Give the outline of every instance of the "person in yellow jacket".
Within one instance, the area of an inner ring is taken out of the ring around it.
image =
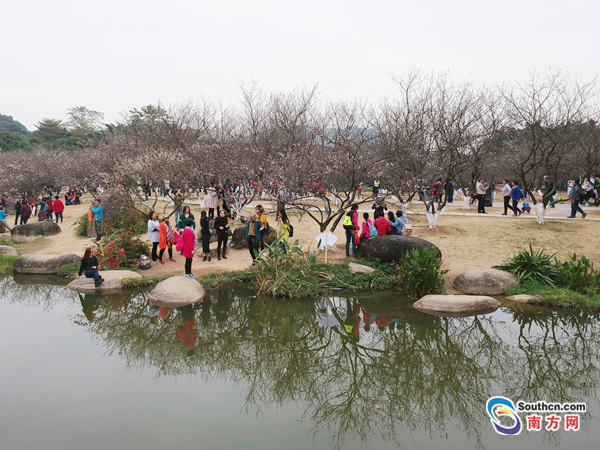
[[[262,205],[257,205],[256,208],[256,215],[258,216],[261,223],[261,236],[260,243],[259,247],[261,251],[264,250],[264,236],[266,235],[269,226],[267,220],[267,216],[265,211]]]
[[[281,247],[284,253],[287,253],[286,247],[289,246],[290,228],[290,223],[286,213],[284,210],[278,211],[277,219],[276,219],[279,224],[279,228],[278,238],[282,237],[281,243]]]

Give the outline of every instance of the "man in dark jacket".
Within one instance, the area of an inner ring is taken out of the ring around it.
[[[556,191],[554,187],[554,183],[550,180],[548,176],[544,176],[544,182],[546,187],[543,196],[544,194],[544,203],[545,207],[548,207],[549,202],[551,205],[551,209],[555,207],[554,203],[554,199],[553,197],[556,193]]]

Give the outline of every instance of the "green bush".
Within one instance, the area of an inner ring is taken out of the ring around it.
[[[17,256],[0,255],[0,274],[6,273],[10,273],[12,271],[13,265],[14,263],[17,258]]]
[[[113,228],[129,231],[136,235],[141,235],[148,232],[147,223],[148,225],[148,215],[141,212],[135,209],[131,209],[120,213],[115,219],[113,224]]]
[[[88,216],[87,214],[78,219],[75,223],[76,227],[76,236],[81,237],[88,237],[87,232],[88,225],[90,225],[90,223],[88,220]]]
[[[553,255],[545,254],[544,250],[538,251],[534,251],[530,243],[529,251],[526,249],[507,260],[502,264],[493,268],[509,272],[516,276],[519,283],[527,281],[534,281],[554,287],[558,274],[557,269],[552,260]]]
[[[59,267],[57,274],[58,276],[72,277],[75,275],[77,275],[80,267],[80,264],[70,264]]]
[[[443,276],[449,271],[445,270],[441,270],[441,261],[438,250],[433,247],[420,247],[406,253],[404,257],[399,261],[398,272],[402,286],[411,300],[416,300],[428,294],[443,294],[444,282]]]
[[[584,294],[590,291],[600,293],[600,273],[594,269],[593,263],[583,255],[579,260],[574,253],[569,260],[562,262],[555,260],[555,264],[557,269],[557,282],[559,285],[576,292]]]

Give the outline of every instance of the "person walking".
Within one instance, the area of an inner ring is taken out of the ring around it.
[[[210,231],[209,220],[205,211],[202,211],[200,221],[201,237],[203,253],[204,253],[203,261],[211,262],[210,247]]]
[[[65,207],[63,203],[59,198],[59,196],[55,196],[55,202],[54,200],[53,205],[56,221],[56,223],[58,223],[59,216],[62,224],[63,220],[63,212]]]
[[[279,224],[278,238],[281,238],[280,244],[283,252],[287,254],[287,248],[289,245],[288,241],[290,236],[290,223],[287,214],[285,210],[282,209],[278,211],[277,219],[276,219]]]
[[[258,216],[261,223],[261,235],[258,240],[260,245],[260,251],[264,250],[264,238],[269,228],[267,220],[267,216],[265,211],[262,205],[257,205],[256,210],[256,215]]]
[[[227,232],[230,228],[229,223],[229,219],[226,214],[224,210],[222,210],[217,218],[215,218],[214,227],[217,233],[218,243],[217,250],[218,256],[218,260],[225,259],[227,259],[226,255],[226,251],[228,242],[228,236]],[[222,248],[222,254],[221,251],[221,246]]]
[[[350,211],[349,210],[344,218],[343,224],[346,234],[346,257],[350,257],[350,244],[352,244],[352,256],[355,257],[357,256],[356,249],[356,242],[354,237],[356,233],[359,228],[357,223],[358,219],[358,205],[352,205]]]
[[[104,280],[99,273],[99,268],[100,266],[96,257],[96,256],[91,254],[92,250],[89,246],[85,251],[81,261],[80,267],[77,278],[84,274],[86,278],[94,278],[95,287],[97,288]]]
[[[549,178],[546,174],[544,177],[545,187],[546,185],[545,191],[543,196],[544,200],[544,204],[547,209],[549,203],[551,208],[555,208],[554,201],[554,195],[556,195],[556,190],[552,181],[551,182]]]
[[[158,229],[159,233],[159,246],[160,252],[158,258],[160,264],[165,265],[162,259],[166,248],[168,249],[169,259],[170,262],[176,262],[173,258],[173,251],[172,247],[174,242],[174,231],[169,221],[169,216],[165,216],[161,222]]]
[[[191,218],[187,218],[180,239],[176,246],[176,250],[181,252],[186,259],[185,266],[185,277],[190,278],[195,278],[191,271],[193,257],[196,240],[195,233],[192,229],[193,220]]]
[[[101,241],[101,232],[103,217],[103,208],[101,204],[101,200],[97,198],[95,207],[93,206],[90,208],[93,214],[93,218],[95,226],[95,231],[97,236],[96,241]]]
[[[583,220],[588,215],[580,208],[579,204],[581,196],[581,185],[579,180],[573,180],[573,186],[569,194],[569,196],[571,203],[571,215],[567,218],[575,218],[577,211],[581,213]]]
[[[42,200],[44,199],[40,199],[40,200],[36,205],[35,204],[39,223],[45,221],[47,217],[46,212],[47,208],[48,210],[48,205]]]
[[[152,211],[149,216],[149,219],[147,225],[149,236],[150,243],[152,244],[152,251],[151,255],[152,261],[158,261],[157,249],[159,244],[160,238],[159,228],[160,224],[157,218],[156,212]]]
[[[509,184],[507,179],[503,179],[502,182],[502,187],[501,192],[503,197],[504,203],[504,211],[502,215],[507,215],[507,210],[509,209],[515,213],[517,213],[516,212],[512,206],[510,206],[511,194],[511,188]]]
[[[246,233],[246,238],[248,245],[249,250],[253,260],[252,265],[255,266],[258,252],[258,243],[261,238],[261,232],[262,224],[257,215],[253,213],[248,223]]]
[[[478,209],[478,213],[486,213],[485,208],[485,200],[486,188],[484,185],[484,181],[483,179],[479,179],[477,185],[477,189]]]
[[[10,231],[12,231],[12,229],[8,223],[8,222],[6,219],[6,217],[10,214],[6,213],[4,206],[0,206],[0,222],[4,224],[6,228]]]
[[[520,201],[522,194],[517,181],[513,181],[512,184],[512,188],[510,192],[513,207],[511,208],[513,211],[513,216],[521,215],[522,211],[518,208],[518,202]]]

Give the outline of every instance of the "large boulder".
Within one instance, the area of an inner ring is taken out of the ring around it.
[[[25,254],[18,257],[15,261],[13,267],[14,271],[19,273],[36,274],[56,274],[62,265],[80,264],[81,260],[80,256],[73,254]]]
[[[241,245],[242,248],[249,248],[246,239],[246,233],[247,225],[243,225],[236,228],[233,232],[232,241],[236,244]],[[277,238],[277,232],[273,228],[269,228],[264,237],[264,241],[266,245],[271,245]]]
[[[157,306],[177,307],[196,303],[202,301],[205,294],[205,290],[201,284],[195,279],[189,278],[182,276],[175,276],[159,282],[150,293],[148,297],[151,302]]]
[[[103,211],[103,224],[107,226],[113,226],[115,220],[121,213],[125,213],[134,209],[134,203],[130,195],[124,189],[116,188],[110,188],[103,192],[100,198]]]
[[[454,288],[466,294],[483,295],[500,295],[506,289],[516,287],[518,283],[516,278],[510,273],[496,269],[478,269],[464,272],[457,276],[454,282]]]
[[[358,247],[358,257],[370,260],[378,259],[383,263],[387,263],[398,262],[408,251],[422,247],[434,247],[437,251],[440,258],[442,253],[435,245],[425,240],[416,237],[400,235],[385,235],[372,237],[362,241]]]
[[[18,256],[18,253],[16,249],[10,246],[0,245],[0,255],[9,256]]]
[[[0,234],[3,233],[7,232],[8,231],[6,227],[3,222],[0,222]]]
[[[428,295],[423,297],[413,304],[414,308],[422,312],[436,315],[453,316],[465,316],[489,313],[494,311],[500,306],[500,302],[491,297],[485,296],[453,295]]]
[[[109,271],[99,271],[100,275],[106,280],[96,289],[93,278],[89,278],[82,276],[79,278],[72,281],[67,287],[78,292],[89,293],[87,292],[102,291],[116,291],[123,288],[121,280],[128,278],[143,278],[139,273],[127,270],[111,270]]]
[[[62,231],[59,225],[53,222],[47,221],[42,222],[34,222],[16,226],[12,229],[11,238],[16,242],[26,242],[34,240],[42,236],[56,235]]]

